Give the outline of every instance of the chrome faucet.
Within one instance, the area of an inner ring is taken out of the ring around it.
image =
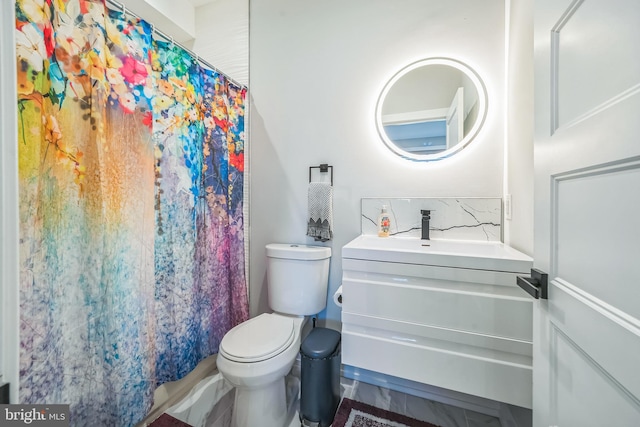
[[[422,219],[421,222],[421,239],[424,240],[430,240],[429,234],[430,222],[430,217],[431,211],[429,210],[421,210]]]

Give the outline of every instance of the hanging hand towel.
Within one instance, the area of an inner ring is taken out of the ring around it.
[[[307,235],[313,237],[317,241],[326,241],[331,240],[333,231],[333,216],[332,212],[333,208],[332,204],[333,188],[330,183],[320,182],[312,182],[309,184],[308,197],[308,203],[309,217]]]

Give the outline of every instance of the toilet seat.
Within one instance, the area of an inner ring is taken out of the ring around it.
[[[243,363],[252,363],[262,361],[273,357],[281,353],[293,343],[295,335],[293,319],[273,314],[262,314],[238,325],[225,334],[220,345],[220,353],[226,358],[233,361]]]

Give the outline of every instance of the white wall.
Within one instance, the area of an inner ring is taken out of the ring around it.
[[[417,68],[406,74],[394,84],[385,97],[382,109],[382,115],[397,113],[444,108],[449,108],[458,88],[464,85],[463,80],[466,76],[463,72],[447,65],[432,65]],[[468,84],[473,88],[470,78],[466,78],[469,82]]]
[[[188,47],[218,69],[239,83],[248,86],[249,74],[249,0],[217,0],[212,3],[197,7],[195,11],[195,38]]]
[[[501,197],[503,193],[505,68],[504,5],[503,0],[409,0],[381,1],[363,0],[312,2],[289,0],[250,1],[251,156],[250,279],[251,315],[267,310],[264,245],[270,242],[315,243],[306,235],[308,166],[328,163],[334,166],[334,239],[327,244],[333,248],[329,297],[341,283],[341,247],[360,233],[360,198],[375,196],[401,196],[424,197],[455,196]],[[375,130],[374,109],[378,94],[388,79],[404,66],[423,57],[446,56],[463,61],[476,70],[484,80],[489,95],[488,116],[484,127],[474,142],[454,158],[434,163],[415,163],[394,157],[381,141]],[[341,319],[339,310],[330,301],[326,315],[331,326]]]
[[[507,165],[505,193],[512,196],[512,219],[505,222],[505,242],[523,252],[533,256],[533,119],[534,115],[533,94],[533,0],[509,0],[509,15],[508,82],[507,139]]]

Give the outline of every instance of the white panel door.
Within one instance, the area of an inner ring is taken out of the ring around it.
[[[558,426],[565,427],[640,426],[640,0],[535,0],[535,110],[536,114],[535,155],[535,267],[549,273],[548,300],[538,300],[534,310],[534,377],[533,422],[535,427]]]

